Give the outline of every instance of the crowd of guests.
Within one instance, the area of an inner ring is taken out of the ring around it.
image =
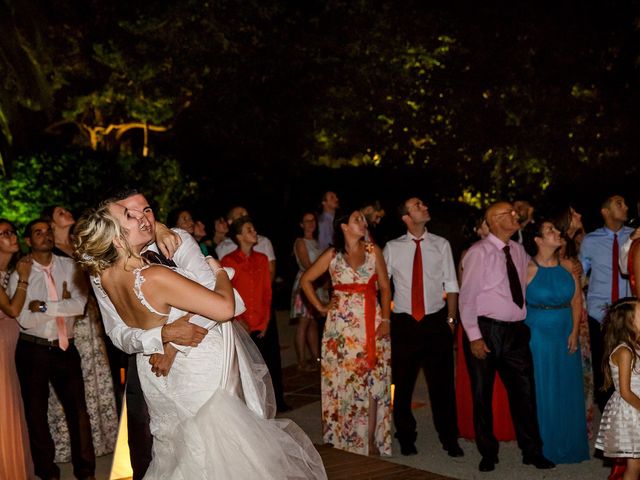
[[[458,438],[474,439],[482,458],[479,471],[493,471],[499,461],[499,442],[517,439],[524,462],[542,470],[590,459],[589,440],[597,432],[596,447],[615,460],[610,478],[637,478],[640,471],[640,376],[635,360],[639,351],[640,311],[634,298],[639,295],[640,255],[636,254],[640,233],[627,226],[628,208],[620,195],[609,195],[600,206],[604,226],[586,235],[579,213],[571,207],[537,216],[530,201],[495,202],[467,228],[472,237],[456,264],[449,241],[427,230],[431,212],[421,198],[410,196],[399,204],[396,217],[407,233],[382,244],[375,229],[387,213],[377,201],[352,209],[341,209],[337,193],[327,190],[320,200],[320,212],[308,208],[296,219],[301,231],[291,247],[298,269],[293,282],[290,316],[297,321],[295,345],[298,371],[321,370],[322,426],[324,443],[364,455],[392,455],[392,422],[402,455],[417,455],[418,424],[411,410],[413,390],[421,368],[427,381],[434,424],[442,447],[451,458],[464,456]],[[27,225],[22,236],[29,253],[21,257],[16,226],[0,218],[0,356],[0,403],[8,413],[0,423],[0,478],[60,478],[56,462],[71,460],[76,478],[94,478],[95,457],[113,450],[116,434],[120,357],[107,354],[108,348],[149,354],[156,375],[167,375],[171,369],[144,338],[126,338],[106,321],[106,338],[95,297],[73,259],[73,214],[55,205]],[[207,222],[181,206],[170,213],[166,225],[194,238],[202,257],[214,257],[235,271],[231,281],[247,308],[235,318],[259,348],[271,375],[278,412],[288,411],[282,381],[280,350],[273,298],[276,259],[272,242],[258,232],[246,208],[237,205],[211,223],[211,235],[207,235]],[[143,451],[131,450],[135,478],[142,478],[151,458],[150,446]],[[594,405],[602,412],[601,426],[593,425]],[[127,387],[127,404],[142,401]],[[139,430],[150,439],[147,416]],[[141,422],[139,414],[128,421]]]

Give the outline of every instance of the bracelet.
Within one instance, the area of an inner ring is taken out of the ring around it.
[[[24,290],[26,293],[27,289],[25,286],[20,285],[18,285],[16,289],[17,290]]]
[[[18,280],[18,282],[16,283],[20,284],[29,285],[29,282],[26,280]]]

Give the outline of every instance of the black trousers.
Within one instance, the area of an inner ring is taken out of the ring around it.
[[[613,387],[603,392],[602,388],[604,381],[604,377],[602,365],[603,353],[604,348],[603,341],[602,324],[595,319],[589,316],[588,318],[590,341],[592,360],[592,365],[594,380],[594,399],[598,406],[601,412],[603,412],[607,402],[614,391]]]
[[[42,480],[61,476],[59,468],[54,462],[55,454],[55,446],[50,433],[47,415],[48,411],[49,381],[51,383],[64,411],[69,431],[73,469],[75,477],[85,477],[95,475],[95,456],[89,416],[87,411],[83,378],[79,353],[72,343],[65,352],[59,348],[27,342],[21,339],[17,342],[16,357],[16,365],[20,383],[35,472]]]
[[[284,396],[284,389],[282,379],[282,373],[280,349],[279,336],[276,316],[275,315],[275,310],[272,309],[271,314],[272,316],[270,320],[266,331],[264,337],[258,338],[259,331],[251,332],[250,336],[256,344],[263,357],[269,371],[273,385],[276,401],[279,410],[285,405]]]
[[[150,419],[147,405],[145,401],[141,386],[136,364],[136,355],[129,355],[129,362],[126,387],[127,420],[128,426],[128,443],[130,451],[130,458],[133,471],[133,480],[140,480],[144,477],[152,458],[152,452],[153,438],[150,431]]]
[[[542,453],[542,446],[537,417],[532,357],[529,345],[530,331],[523,321],[513,322],[500,322],[484,317],[479,317],[478,322],[484,341],[490,351],[485,360],[480,360],[471,354],[469,342],[465,334],[463,345],[472,388],[474,420],[477,447],[483,457],[498,458],[499,445],[493,433],[492,401],[495,375],[497,370],[506,388],[517,440],[524,456],[535,456]]]
[[[419,370],[423,369],[427,383],[435,427],[442,445],[446,448],[456,444],[458,435],[454,383],[453,336],[446,320],[446,307],[438,312],[425,316],[419,323],[409,314],[392,314],[391,324],[392,370],[393,382],[395,386],[393,415],[397,438],[402,443],[413,443],[416,438],[416,421],[411,410],[411,401]]]

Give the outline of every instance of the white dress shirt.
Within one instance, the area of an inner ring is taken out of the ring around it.
[[[622,245],[620,248],[619,257],[619,270],[622,275],[629,275],[628,268],[628,256],[634,239],[628,238]]]
[[[87,287],[85,278],[72,259],[55,255],[52,255],[52,275],[59,300],[55,301],[48,300],[47,280],[45,272],[40,264],[34,260],[33,265],[28,281],[25,303],[21,312],[16,319],[20,325],[22,333],[46,339],[50,341],[59,339],[56,323],[56,317],[60,316],[65,318],[68,339],[73,337],[73,328],[77,317],[83,315],[87,300]],[[46,302],[47,312],[30,312],[29,303],[34,300]],[[8,290],[11,298],[17,289],[18,273],[14,271],[10,278]],[[63,285],[65,281],[71,298],[63,299]]]
[[[444,293],[458,293],[459,289],[456,272],[449,242],[442,237],[429,233],[425,228],[421,244],[423,285],[426,315],[435,313],[444,307],[445,303]],[[393,280],[394,285],[393,312],[411,314],[411,292],[414,256],[416,251],[416,243],[413,241],[419,239],[408,233],[387,243],[383,251],[388,273]]]
[[[257,243],[254,247],[254,250],[267,256],[269,262],[275,261],[276,257],[274,251],[271,241],[266,237],[258,234]],[[229,238],[225,238],[221,243],[216,246],[216,253],[219,260],[228,254],[236,250],[239,247]]]
[[[101,286],[99,277],[91,277],[91,283],[101,311],[105,331],[116,347],[128,354],[141,353],[148,355],[164,352],[161,333],[162,326],[146,330],[127,326],[117,312],[113,304]],[[210,289],[215,289],[215,275],[206,261],[195,239],[188,233],[182,229],[174,228],[173,231],[179,235],[182,241],[174,255],[173,260],[178,267],[192,274],[197,282]],[[208,329],[213,328],[217,323],[200,316],[193,316],[190,322]],[[238,315],[245,311],[245,304],[234,289],[236,308],[235,314]],[[186,355],[191,348],[172,344]],[[155,243],[148,248],[157,252],[157,247]]]

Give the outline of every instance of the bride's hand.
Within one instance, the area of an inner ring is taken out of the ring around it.
[[[162,254],[168,259],[172,259],[175,252],[180,245],[182,241],[179,235],[168,228],[163,224],[159,222],[156,222],[155,227],[156,234],[155,235],[155,240],[158,247]]]
[[[164,344],[164,354],[155,353],[150,356],[149,361],[152,367],[151,369],[153,373],[157,376],[167,376],[175,359],[178,350],[170,344]]]

